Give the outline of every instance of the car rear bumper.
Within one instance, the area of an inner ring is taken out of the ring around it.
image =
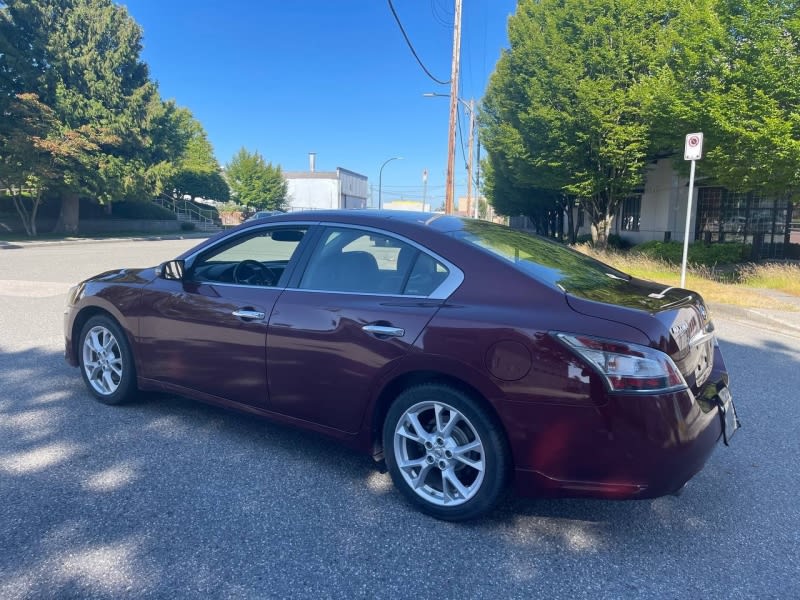
[[[719,389],[727,385],[727,375],[721,355],[717,349],[712,374],[696,398],[689,390],[653,395],[609,395],[603,405],[569,406],[546,406],[521,402],[508,403],[507,418],[527,425],[510,428],[510,435],[515,464],[515,489],[521,496],[567,496],[613,498],[650,498],[676,493],[703,467],[722,436],[722,422],[715,398]]]

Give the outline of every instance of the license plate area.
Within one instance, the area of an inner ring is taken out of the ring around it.
[[[724,445],[730,445],[730,441],[734,434],[741,426],[740,422],[737,416],[731,393],[727,387],[723,387],[718,393],[716,397],[720,416],[722,423]]]

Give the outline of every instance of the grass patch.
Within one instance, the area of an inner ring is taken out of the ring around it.
[[[746,265],[739,270],[739,278],[743,285],[752,288],[762,288],[776,290],[789,294],[800,296],[800,265],[789,263],[769,263],[767,264],[754,264]]]
[[[711,268],[702,266],[693,266],[687,269],[686,287],[700,293],[706,301],[712,304],[718,303],[744,307],[757,307],[780,310],[795,311],[796,307],[756,292],[753,287],[767,288],[788,291],[786,283],[781,287],[776,287],[778,281],[787,282],[794,278],[791,288],[796,288],[798,292],[790,292],[800,294],[800,269],[786,264],[787,268],[780,270],[782,279],[753,278],[747,283],[737,283],[718,281],[718,276]],[[658,282],[670,286],[680,286],[680,267],[663,260],[649,258],[641,254],[610,251],[601,252],[587,244],[575,245],[575,249],[599,260],[635,277]],[[754,272],[762,272],[763,268],[771,265],[752,265]],[[757,280],[758,284],[749,283]]]

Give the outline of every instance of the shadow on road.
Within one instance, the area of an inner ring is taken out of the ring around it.
[[[633,502],[507,499],[489,519],[460,525],[439,522],[414,512],[392,488],[388,475],[378,473],[370,458],[350,452],[323,438],[172,396],[148,395],[130,405],[109,408],[92,400],[76,371],[65,365],[59,353],[33,349],[0,354],[0,556],[0,598],[127,597],[147,595],[193,597],[242,597],[327,595],[333,590],[349,590],[354,597],[409,595],[409,582],[426,581],[426,590],[444,589],[447,596],[497,592],[496,584],[509,596],[551,591],[555,580],[563,594],[585,591],[586,580],[564,573],[589,573],[605,582],[604,597],[670,590],[701,591],[708,576],[720,576],[743,560],[730,541],[753,535],[779,549],[781,539],[792,543],[784,525],[766,518],[788,501],[790,466],[764,474],[752,464],[767,462],[796,446],[797,405],[783,423],[775,423],[763,410],[768,402],[758,384],[734,379],[732,385],[745,426],[730,449],[720,447],[682,497]],[[798,352],[775,340],[759,350],[757,358],[790,372],[797,390]],[[751,347],[726,344],[724,350],[734,374],[754,359]],[[772,497],[774,506],[754,510],[754,496]],[[688,574],[673,589],[663,585],[677,570]],[[697,572],[696,557],[713,555],[715,559]],[[786,445],[774,443],[775,435],[786,437]],[[768,551],[758,560],[771,561]]]

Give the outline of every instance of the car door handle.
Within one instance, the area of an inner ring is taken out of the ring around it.
[[[244,309],[239,309],[232,312],[233,316],[246,320],[264,320],[266,316],[264,312],[260,311]]]
[[[366,325],[362,327],[363,331],[379,336],[390,337],[401,337],[405,335],[405,329],[390,326],[378,325]]]

